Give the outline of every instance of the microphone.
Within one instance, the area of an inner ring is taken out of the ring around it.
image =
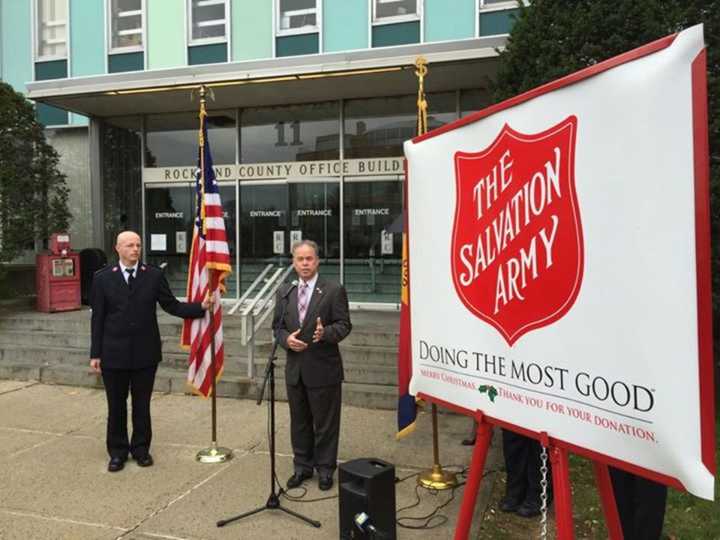
[[[294,288],[296,288],[298,284],[298,280],[293,280],[290,284],[290,286],[281,297],[282,300],[287,299],[290,294]]]

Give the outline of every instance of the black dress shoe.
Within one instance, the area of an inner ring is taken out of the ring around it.
[[[516,514],[522,517],[527,518],[531,518],[540,515],[541,511],[540,505],[537,503],[528,501],[524,501],[519,507],[516,511]]]
[[[514,498],[508,496],[504,496],[501,500],[499,505],[500,511],[507,513],[516,512],[521,506],[521,501]]]
[[[148,453],[148,454],[139,457],[135,457],[135,460],[138,466],[143,467],[149,467],[153,465],[154,463],[152,456]]]
[[[289,489],[295,488],[301,485],[304,480],[312,478],[313,475],[312,472],[296,472],[288,479],[286,484]]]
[[[117,472],[123,469],[125,463],[125,459],[118,457],[111,457],[108,466],[108,472]]]
[[[320,490],[325,491],[330,490],[333,485],[333,479],[332,475],[321,475],[319,478],[318,485]]]

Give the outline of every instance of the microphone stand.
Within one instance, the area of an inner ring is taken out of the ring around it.
[[[273,344],[264,373],[262,384],[258,392],[257,405],[261,405],[266,387],[269,381],[269,400],[270,428],[269,449],[271,462],[270,479],[270,494],[265,504],[253,510],[217,522],[217,527],[222,527],[230,523],[269,509],[272,510],[276,509],[302,520],[316,528],[321,527],[321,523],[281,506],[279,495],[283,493],[282,487],[278,493],[276,490],[275,421],[275,362],[277,358],[276,353],[278,345],[278,338],[274,337]],[[285,295],[285,304],[278,325],[283,320],[286,312],[288,291]]]

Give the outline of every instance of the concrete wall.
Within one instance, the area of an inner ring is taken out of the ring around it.
[[[69,232],[73,249],[78,250],[88,247],[93,247],[92,242],[92,217],[90,175],[90,163],[88,133],[88,129],[84,127],[77,128],[47,129],[46,136],[48,141],[60,155],[59,170],[66,175],[67,184],[70,189],[68,204],[72,217]]]

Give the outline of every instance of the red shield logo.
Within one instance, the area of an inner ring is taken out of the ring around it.
[[[577,118],[572,116],[542,133],[527,135],[514,131],[506,124],[493,143],[486,150],[476,153],[456,152],[455,163],[457,200],[454,221],[451,258],[454,285],[461,300],[472,313],[495,327],[511,345],[528,331],[551,324],[561,318],[572,306],[579,292],[583,273],[583,239],[574,179],[574,160]]]

